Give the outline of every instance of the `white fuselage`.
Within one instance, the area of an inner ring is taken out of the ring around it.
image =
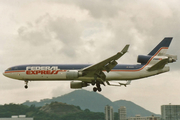
[[[78,80],[86,82],[90,82],[95,78],[93,77],[79,77],[75,79],[67,79],[67,74],[68,70],[66,69],[61,69],[58,67],[57,66],[59,65],[51,65],[53,66],[47,65],[25,65],[25,67],[26,69],[19,70],[18,67],[20,66],[16,66],[17,68],[17,70],[8,70],[3,73],[6,76],[15,79],[27,81],[63,81],[74,80]],[[126,69],[122,69],[117,67],[117,69],[113,69],[109,72],[103,71],[106,76],[106,80],[108,81],[117,80],[133,80],[142,78],[155,75],[169,71],[169,67],[167,66],[166,65],[163,69],[152,71],[147,71],[148,67],[149,66],[142,66],[136,69],[131,69],[134,68],[138,65],[123,65]],[[117,65],[120,66],[122,66],[121,65]],[[84,65],[87,66],[89,65]],[[72,67],[71,70],[73,69]]]

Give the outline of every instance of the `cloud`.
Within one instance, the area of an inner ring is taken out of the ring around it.
[[[50,37],[51,36],[47,35],[45,31],[41,32],[43,31],[37,30],[39,29],[35,27],[31,28],[26,27],[22,26],[24,27],[20,27],[18,30],[19,35],[21,40],[27,41],[31,43],[31,44],[36,46],[46,44],[44,43],[50,42]]]
[[[52,20],[50,21],[48,26],[50,30],[54,35],[56,40],[58,40],[62,42],[63,44],[63,46],[59,52],[64,52],[67,56],[71,57],[76,56],[77,52],[76,54],[78,48],[83,45],[82,42],[81,37],[82,31],[81,26],[77,23],[75,19],[58,18],[54,20]]]
[[[55,0],[52,2],[59,3],[60,3],[72,5],[72,4],[77,6],[84,10],[87,10],[91,16],[98,19],[101,18],[112,18],[116,16],[118,12],[119,8],[120,9],[117,5],[118,2],[114,0],[115,1],[107,0],[100,0],[96,1],[86,0],[87,1],[79,0],[73,1],[69,0],[63,1],[65,0]]]
[[[75,21],[77,20],[70,18],[60,17],[54,18],[49,15],[50,14],[46,14],[42,16],[41,16],[33,23],[27,23],[26,26],[21,26],[18,30],[19,38],[20,40],[29,42],[32,46],[41,46],[45,44],[49,44],[51,42],[58,41],[63,45],[59,45],[59,53],[63,53],[62,52],[69,57],[76,56],[77,49],[82,45],[81,35],[82,31],[81,27],[78,22]]]
[[[91,1],[92,0],[85,1],[81,0],[77,0],[76,2],[75,0],[75,4],[79,6],[80,8],[88,10],[90,14],[91,15],[95,18],[112,18],[116,16],[117,16],[117,15],[119,8],[120,7],[116,6],[116,2],[115,1],[107,0],[103,1],[105,0]],[[92,4],[89,4],[90,3]]]

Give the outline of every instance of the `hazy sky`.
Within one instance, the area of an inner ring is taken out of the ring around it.
[[[125,54],[122,58],[117,61],[121,64],[128,63],[132,64],[137,62],[137,55],[142,54],[147,54],[165,37],[174,37],[168,53],[180,56],[179,50],[180,40],[180,0],[160,0],[156,1],[148,0],[93,0],[37,0],[0,0],[0,70],[2,73],[6,69],[11,66],[22,64],[31,64],[38,63],[42,64],[51,63],[63,64],[76,63],[96,63],[115,54],[123,48],[126,44],[130,44],[129,52]],[[129,100],[153,112],[160,114],[160,106],[164,104],[180,104],[180,86],[180,74],[179,61],[168,65],[171,67],[171,71],[160,75],[134,81],[127,87],[103,87],[101,94],[113,101],[122,99],[125,100]],[[70,87],[70,82],[30,82],[27,90],[24,89],[24,82],[7,78],[0,74],[0,104],[11,103],[21,103],[27,100],[34,101],[34,100],[39,101],[40,99],[56,97],[73,91]],[[83,89],[91,91],[93,87],[91,86]]]

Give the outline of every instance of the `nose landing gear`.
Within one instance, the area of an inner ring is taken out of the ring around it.
[[[26,90],[28,87],[28,81],[25,81],[25,86],[24,86]]]

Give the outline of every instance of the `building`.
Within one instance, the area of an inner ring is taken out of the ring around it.
[[[147,117],[141,117],[141,115],[137,115],[134,117],[129,117],[128,120],[146,120]]]
[[[114,120],[114,116],[113,107],[108,105],[106,106],[105,107],[105,120]]]
[[[0,118],[0,120],[33,120],[33,118],[27,118],[26,115],[20,115],[18,116],[13,116],[10,118]]]
[[[161,108],[161,114],[162,120],[180,120],[180,105],[174,105],[168,104],[170,105],[162,105]]]
[[[153,115],[149,117],[148,116],[146,120],[161,120],[161,118],[159,117],[157,117]]]
[[[161,118],[159,117],[154,116],[154,115],[146,117],[142,117],[139,115],[134,116],[136,117],[131,117],[127,119],[130,120],[161,120]]]
[[[121,106],[118,110],[119,120],[126,120],[127,119],[126,116],[126,107],[125,106]]]

